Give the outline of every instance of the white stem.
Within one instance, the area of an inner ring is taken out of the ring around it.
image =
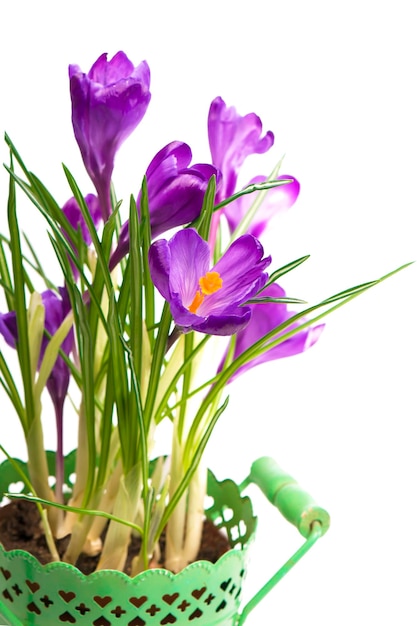
[[[204,519],[204,502],[207,489],[207,469],[204,464],[200,464],[198,469],[193,477],[188,490],[188,501],[185,531],[185,537],[183,553],[184,559],[188,563],[195,561],[200,548],[202,536]]]

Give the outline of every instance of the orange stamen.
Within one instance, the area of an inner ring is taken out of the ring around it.
[[[190,312],[195,314],[197,310],[202,303],[204,299],[204,295],[200,292],[202,291],[197,291],[192,302],[188,308]]]
[[[195,314],[200,306],[204,300],[205,296],[213,294],[217,291],[222,287],[223,281],[218,272],[208,272],[199,279],[199,283],[200,289],[196,291],[196,293],[188,309],[190,312]]]
[[[201,290],[204,295],[209,295],[214,293],[219,290],[222,286],[223,281],[218,272],[207,272],[205,276],[204,276],[199,279],[199,283]]]

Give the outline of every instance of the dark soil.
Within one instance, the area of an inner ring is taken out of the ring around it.
[[[39,511],[34,503],[22,500],[15,500],[0,509],[0,541],[6,550],[19,549],[27,551],[37,558],[42,564],[49,563],[51,558],[40,523]],[[226,537],[209,520],[205,520],[201,545],[197,560],[206,560],[215,563],[220,556],[229,550],[230,546]],[[81,553],[76,565],[81,572],[88,574],[94,571],[100,556],[92,557]],[[137,555],[140,547],[140,538],[133,537],[130,545],[124,573],[130,574],[132,558]],[[57,548],[61,558],[68,544],[70,535],[56,541]],[[161,560],[158,566],[163,567],[165,546],[164,534],[160,539]]]

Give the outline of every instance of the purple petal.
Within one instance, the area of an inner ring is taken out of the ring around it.
[[[167,240],[158,240],[152,244],[149,250],[148,258],[150,273],[153,283],[164,298],[168,301],[170,300],[169,278],[171,261],[170,254],[170,249]]]
[[[91,245],[91,235],[88,228],[76,199],[73,197],[66,202],[62,208],[62,210],[73,228],[76,230],[80,229],[83,239],[87,245]],[[98,199],[94,194],[88,194],[84,199],[86,203],[93,222],[97,228],[102,220],[100,207]]]
[[[171,293],[178,294],[184,306],[188,307],[191,303],[199,286],[199,278],[205,275],[209,268],[210,251],[207,242],[202,239],[194,229],[185,229],[175,234],[171,239],[169,245],[171,254],[170,287]]]
[[[85,166],[96,188],[100,200],[102,213],[105,220],[110,216],[110,182],[113,169],[115,155],[120,146],[136,127],[144,116],[150,100],[149,84],[150,80],[149,68],[145,60],[135,69],[124,53],[119,52],[108,62],[106,53],[100,56],[87,74],[83,73],[77,65],[69,66],[70,88],[72,104],[72,119],[75,136],[79,146]]]
[[[169,303],[172,315],[176,324],[184,329],[219,335],[228,335],[236,332],[246,326],[251,316],[251,307],[240,306],[263,286],[268,275],[263,271],[270,262],[270,258],[263,258],[263,249],[260,243],[250,235],[242,237],[232,244],[221,260],[210,272],[218,275],[220,283],[212,293],[204,291],[199,279],[206,278],[209,268],[210,253],[208,244],[192,229],[185,229],[176,233],[169,242],[160,240],[151,245],[149,253],[149,262],[151,277],[156,287]]]
[[[17,330],[17,325],[16,314],[13,310],[4,314],[0,313],[0,333],[10,347],[15,348],[16,344],[18,331]]]
[[[222,336],[228,336],[236,333],[244,329],[247,325],[251,317],[251,310],[247,307],[238,307],[234,313],[215,315],[209,315],[201,324],[197,323],[192,326],[194,330],[207,334]]]
[[[208,182],[213,175],[217,175],[217,171],[213,166],[206,164],[198,164],[189,167],[192,156],[191,150],[187,144],[180,142],[173,142],[163,148],[153,159],[146,172],[148,192],[150,219],[152,236],[155,237],[175,227],[190,223],[199,216]],[[140,205],[140,195],[137,200],[138,208]]]
[[[217,195],[217,201],[223,200],[234,193],[238,174],[241,167],[247,156],[257,153],[264,153],[273,145],[274,139],[273,133],[269,130],[262,138],[262,122],[256,114],[250,113],[244,116],[239,115],[234,107],[227,107],[225,102],[218,96],[211,104],[208,119],[208,128],[209,142],[213,164],[222,172],[223,184]]]
[[[238,305],[244,303],[259,291],[267,279],[267,275],[263,270],[271,263],[271,257],[263,257],[264,251],[259,241],[251,235],[244,235],[233,242],[212,270],[218,272],[223,281],[222,288],[206,298],[199,310],[200,314],[205,315],[222,309],[232,301]]]
[[[135,69],[132,63],[127,57],[124,52],[120,51],[109,61],[107,61],[107,53],[102,54],[93,65],[88,74],[88,78],[95,82],[100,83],[104,86],[116,83],[122,78],[129,78]]]
[[[152,239],[169,230],[193,222],[200,214],[209,179],[214,175],[218,178],[219,172],[210,164],[195,164],[188,167],[192,157],[191,150],[187,144],[176,141],[167,145],[154,157],[146,171],[151,231]],[[111,258],[110,270],[129,252],[129,234],[128,221],[122,226],[117,247]],[[137,199],[138,212],[140,211],[141,193]]]
[[[66,288],[60,288],[59,296],[53,290],[48,290],[42,293],[42,299],[45,309],[45,330],[52,336],[58,329],[70,310],[70,303]],[[62,405],[68,389],[70,378],[70,371],[62,356],[58,355],[47,382],[47,387],[55,406]],[[74,344],[74,337],[72,329],[61,344],[61,348],[65,354],[69,355],[73,348]],[[48,337],[44,337],[41,347],[40,362],[42,359],[49,341]]]
[[[70,303],[67,292],[64,288],[59,288],[59,294],[51,290],[46,290],[41,294],[43,303],[45,310],[45,329],[52,337],[58,329],[68,313],[70,309]],[[55,405],[60,404],[65,396],[68,388],[70,376],[69,369],[62,357],[59,354],[47,382],[47,388]],[[17,330],[16,315],[14,311],[4,314],[0,314],[0,332],[11,347],[15,347],[17,339]],[[74,343],[73,331],[71,330],[63,341],[61,348],[68,356],[73,349]],[[49,341],[48,337],[44,336],[42,340],[40,353],[39,364],[42,360]]]
[[[278,326],[291,318],[295,313],[288,311],[286,303],[261,303],[250,305],[252,316],[249,323],[243,331],[239,332],[236,336],[234,359],[238,358],[241,354],[256,343],[261,338]],[[324,328],[324,323],[301,331],[274,347],[253,359],[238,369],[232,377],[231,380],[245,371],[255,366],[268,361],[295,355],[304,351],[316,343]],[[261,295],[276,298],[285,298],[285,292],[278,284],[273,284],[264,289]],[[296,328],[307,320],[300,319],[280,333],[277,333],[276,337],[287,332],[291,329]]]
[[[151,161],[146,171],[146,176],[149,181],[155,173],[163,181],[176,176],[179,170],[186,168],[190,164],[192,157],[192,152],[190,147],[185,143],[177,141],[173,141],[160,150]],[[155,182],[155,192],[159,191]]]

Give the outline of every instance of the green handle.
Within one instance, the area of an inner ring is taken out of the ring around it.
[[[314,522],[320,523],[322,536],[328,530],[330,523],[330,517],[326,510],[318,506],[311,496],[303,490],[294,478],[282,470],[271,457],[262,457],[253,463],[248,480],[258,486],[272,504],[278,508],[282,515],[298,529],[302,536],[306,538],[310,535]]]
[[[236,617],[235,626],[243,626],[249,614],[272,589],[311,548],[320,537],[328,530],[330,523],[330,517],[327,512],[316,504],[312,497],[299,486],[295,479],[282,470],[271,457],[262,457],[253,463],[248,477],[240,486],[241,490],[245,488],[251,483],[256,484],[262,491],[270,502],[277,507],[283,516],[296,527],[306,540],[296,552],[259,590]]]

